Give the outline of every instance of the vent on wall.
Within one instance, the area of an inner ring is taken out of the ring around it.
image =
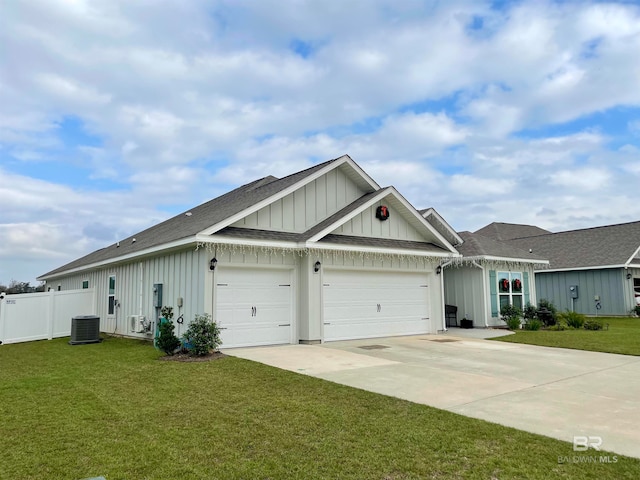
[[[69,344],[73,345],[82,344],[97,343],[101,341],[100,334],[100,318],[92,315],[86,315],[84,316],[77,316],[72,318],[71,333],[71,337]]]

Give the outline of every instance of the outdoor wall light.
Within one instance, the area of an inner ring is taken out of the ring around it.
[[[321,265],[321,263],[320,261],[316,261],[314,265],[314,273],[318,273],[320,269]]]
[[[628,280],[632,278],[632,274],[630,272],[626,274],[626,277]]]
[[[216,258],[215,257],[210,260],[210,262],[209,267],[211,271],[214,271],[218,262]]]
[[[436,269],[436,274],[439,275],[441,274],[442,268],[439,264]]]

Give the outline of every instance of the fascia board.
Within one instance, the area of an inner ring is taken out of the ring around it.
[[[426,216],[433,214],[437,218],[440,223],[444,225],[449,232],[458,240],[458,245],[464,243],[464,241],[452,227],[444,219],[433,207],[429,207],[421,216],[426,219]]]
[[[305,248],[309,249],[333,251],[352,252],[359,252],[368,253],[413,256],[433,257],[452,258],[458,257],[461,255],[442,252],[427,252],[423,250],[400,249],[382,248],[377,247],[355,246],[333,245],[307,242]]]
[[[261,247],[292,249],[303,248],[303,244],[296,242],[288,242],[268,240],[262,240],[244,239],[224,237],[216,237],[215,235],[209,236],[198,235],[196,238],[198,243],[224,244],[233,245],[243,245]]]
[[[196,235],[211,235],[220,230],[267,206],[276,201],[283,198],[340,166],[346,164],[350,165],[355,171],[364,176],[365,181],[376,190],[380,188],[375,182],[358,167],[348,155],[344,155],[313,174],[308,176],[287,188],[277,193],[218,223],[201,231]]]
[[[544,270],[543,273],[563,272],[570,271],[596,270],[606,269],[625,268],[631,265],[600,265],[596,266],[576,267],[553,269],[554,268]]]
[[[392,186],[388,187],[394,195],[420,223],[430,232],[436,236],[448,250],[452,253],[458,253],[452,245],[419,213],[393,186]]]
[[[493,261],[500,262],[507,262],[526,263],[533,264],[548,265],[550,261],[546,260],[524,259],[509,257],[504,257],[494,256],[483,255],[479,256],[462,257],[466,260],[472,261],[483,260]]]
[[[186,238],[134,252],[128,254],[81,266],[67,270],[51,275],[45,275],[37,278],[37,280],[46,280],[97,268],[112,264],[121,263],[130,260],[155,254],[163,251],[170,250],[191,244],[196,242],[195,237],[186,237]]]
[[[640,252],[640,245],[629,258],[625,264],[626,265],[630,265],[633,259],[637,257]]]

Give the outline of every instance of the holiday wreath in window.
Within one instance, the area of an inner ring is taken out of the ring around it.
[[[504,278],[499,281],[500,292],[509,292],[509,280],[506,278]]]
[[[521,292],[522,290],[522,283],[520,279],[517,278],[512,281],[513,291],[516,292]]]

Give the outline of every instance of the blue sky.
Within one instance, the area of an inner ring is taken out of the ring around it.
[[[32,282],[40,274],[252,180],[268,175],[282,176],[347,153],[382,185],[393,185],[418,208],[435,207],[457,230],[475,230],[493,221],[533,224],[555,231],[640,220],[640,205],[635,196],[640,180],[640,6],[634,2],[574,1],[400,1],[332,2],[285,0],[256,2],[189,0],[155,5],[115,0],[110,2],[34,0],[30,2],[1,2],[0,36],[0,284],[13,279]]]

